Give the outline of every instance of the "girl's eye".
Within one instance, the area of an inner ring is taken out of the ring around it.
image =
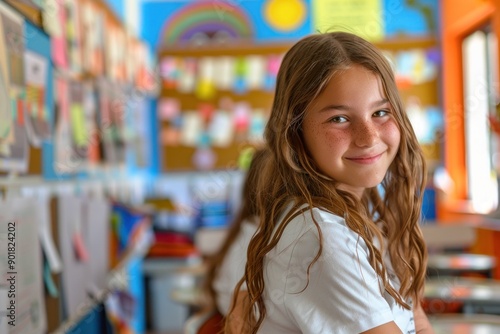
[[[347,122],[347,118],[343,116],[336,116],[332,117],[329,121],[329,122],[338,123],[342,123]]]
[[[387,110],[380,110],[378,111],[377,111],[372,115],[376,117],[381,117],[385,116],[389,114],[389,111]]]

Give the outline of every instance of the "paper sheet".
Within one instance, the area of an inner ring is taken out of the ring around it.
[[[63,264],[62,281],[63,297],[67,313],[70,317],[76,313],[80,305],[87,300],[86,288],[90,275],[88,262],[79,261],[74,248],[73,241],[74,225],[73,223],[76,215],[81,217],[83,201],[81,198],[69,195],[58,197],[58,214],[59,236],[59,243]]]
[[[107,281],[107,276],[109,272],[109,240],[110,218],[110,203],[101,199],[88,199],[86,202],[86,224],[88,239],[87,238],[89,254],[89,283],[91,283],[90,289],[91,288],[95,287],[102,290],[106,285]]]
[[[9,287],[8,302],[12,305],[11,300],[14,300],[15,309],[9,312],[9,321],[15,321],[15,326],[8,326],[9,334],[43,334],[46,330],[46,314],[43,291],[42,272],[42,257],[38,239],[38,223],[43,203],[35,199],[19,199],[15,198],[0,202],[0,251],[0,263],[2,283],[7,282],[15,282],[15,288]],[[8,263],[8,247],[14,248],[13,262]],[[15,297],[10,294],[15,293]]]

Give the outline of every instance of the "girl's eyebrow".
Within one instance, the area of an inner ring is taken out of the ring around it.
[[[334,104],[332,105],[328,105],[320,109],[319,112],[323,112],[329,110],[336,109],[334,110],[339,110],[348,111],[352,109],[350,106],[346,105],[339,104],[339,105]],[[387,99],[383,99],[378,101],[373,102],[370,106],[370,108],[375,108],[380,107],[388,103],[390,101]]]

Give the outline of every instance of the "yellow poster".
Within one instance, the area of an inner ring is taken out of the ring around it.
[[[336,31],[345,31],[354,33],[372,42],[380,41],[384,36],[384,24],[382,12],[382,0],[317,0],[312,2],[313,10],[313,19],[314,29],[319,32]]]

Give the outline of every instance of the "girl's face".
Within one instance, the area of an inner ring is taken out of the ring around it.
[[[360,65],[354,65],[347,70],[338,72],[329,82],[322,93],[313,101],[311,106],[304,116],[302,127],[306,147],[322,173],[336,180],[339,184],[339,189],[347,191],[360,198],[364,190],[378,185],[383,179],[398,150],[400,139],[400,132],[394,117],[392,108],[385,96],[380,78]]]

